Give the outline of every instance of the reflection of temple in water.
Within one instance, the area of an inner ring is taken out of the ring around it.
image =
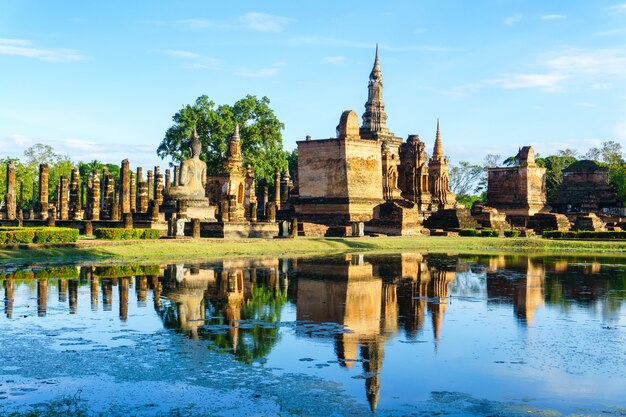
[[[334,262],[327,260],[299,260],[295,270],[297,274],[297,320],[311,320],[315,323],[335,322],[343,325],[347,331],[335,336],[335,351],[342,366],[351,367],[360,359],[364,365],[366,395],[372,411],[376,409],[380,394],[380,376],[384,355],[384,342],[402,327],[410,338],[414,338],[423,327],[427,306],[432,318],[434,338],[438,340],[448,295],[448,284],[454,280],[454,272],[430,270],[424,258],[418,254],[401,255],[400,262],[388,262],[377,264],[374,259],[365,259],[363,255],[349,256]]]
[[[257,319],[264,321],[275,322],[280,320],[280,311],[274,311],[275,317],[270,318],[265,316],[266,306],[259,303],[270,303],[278,297],[286,298],[288,281],[287,274],[287,262],[276,259],[266,260],[225,260],[217,265],[200,268],[182,265],[171,265],[165,269],[162,282],[164,295],[171,303],[158,309],[167,327],[174,327],[194,338],[210,339],[220,349],[228,349],[234,353],[236,357],[247,362],[268,353],[267,343],[275,344],[278,335],[278,328],[271,330],[248,327],[242,333],[240,322],[244,320]],[[226,336],[202,328],[205,324],[212,325],[218,324],[227,327]],[[269,298],[264,297],[263,290],[270,291]]]
[[[524,257],[509,259],[502,258],[498,264],[498,269],[487,271],[487,290],[490,303],[508,303],[512,300],[515,314],[520,322],[526,325],[532,326],[535,310],[543,306],[544,302],[546,269],[540,259],[535,259]]]

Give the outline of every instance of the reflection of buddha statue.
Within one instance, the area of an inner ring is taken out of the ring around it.
[[[205,199],[205,188],[207,172],[206,162],[200,161],[201,143],[198,139],[195,127],[190,144],[191,158],[183,161],[180,168],[179,183],[170,188],[169,195],[174,198],[196,198]]]

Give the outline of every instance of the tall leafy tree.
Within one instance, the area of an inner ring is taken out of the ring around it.
[[[287,167],[287,153],[283,150],[282,133],[284,126],[278,119],[269,105],[271,101],[266,97],[259,98],[249,95],[239,100],[232,106],[227,104],[218,106],[205,95],[198,97],[194,104],[186,105],[173,116],[173,125],[166,131],[165,136],[157,150],[157,154],[162,158],[171,157],[177,164],[190,156],[188,145],[191,134],[195,126],[202,145],[202,159],[207,163],[208,173],[212,175],[224,174],[225,170],[224,162],[228,142],[233,133],[235,125],[239,123],[244,166],[250,164],[254,169],[257,180],[262,184],[271,184],[275,166],[284,171]]]

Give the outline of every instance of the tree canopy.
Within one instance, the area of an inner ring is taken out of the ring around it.
[[[209,175],[219,175],[225,172],[224,162],[228,142],[234,131],[235,124],[239,124],[240,130],[242,153],[244,166],[250,164],[254,169],[257,180],[262,184],[271,184],[275,167],[282,171],[287,169],[287,153],[283,150],[282,133],[284,126],[278,119],[269,105],[270,101],[266,96],[259,99],[255,96],[248,95],[231,106],[227,104],[218,106],[205,95],[197,98],[194,104],[186,105],[173,116],[173,124],[167,131],[157,150],[158,156],[162,158],[171,157],[177,164],[190,156],[188,146],[191,134],[195,126],[202,145],[201,159],[206,162]]]
[[[15,158],[7,158],[0,160],[0,164],[3,168],[3,172],[0,176],[0,195],[4,196],[6,189],[6,166],[10,159],[15,162],[16,172],[16,192],[17,202],[24,208],[29,208],[31,205],[33,192],[37,190],[33,188],[33,183],[38,180],[39,170],[39,165],[43,163],[48,164],[49,168],[49,190],[54,190],[59,181],[60,176],[69,176],[71,172],[73,164],[69,157],[58,153],[54,151],[53,147],[41,143],[37,143],[24,151],[25,158],[22,160]],[[20,201],[20,195],[23,195],[23,201]],[[20,182],[23,188],[20,190]]]

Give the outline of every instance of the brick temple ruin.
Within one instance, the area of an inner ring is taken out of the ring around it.
[[[409,135],[405,142],[388,129],[383,95],[383,78],[377,49],[368,85],[368,98],[360,127],[356,113],[350,110],[344,111],[340,118],[336,138],[297,141],[298,152],[297,187],[290,196],[290,202],[294,209],[292,214],[299,220],[300,234],[308,235],[321,234],[340,236],[352,234],[374,233],[392,235],[416,235],[422,233],[426,227],[437,229],[471,227],[478,226],[469,211],[457,205],[449,184],[448,161],[444,154],[439,122],[437,126],[432,157],[428,157],[425,144],[418,135]]]
[[[513,166],[488,169],[487,203],[475,205],[469,210],[458,204],[450,186],[448,161],[445,155],[439,120],[436,124],[432,154],[428,156],[426,143],[413,133],[404,140],[389,130],[383,98],[383,77],[377,49],[369,78],[367,99],[361,123],[353,110],[343,111],[336,129],[336,137],[314,140],[309,136],[297,142],[298,164],[292,176],[275,168],[272,196],[267,187],[257,187],[253,166],[243,164],[239,127],[235,126],[224,157],[224,175],[210,176],[205,163],[200,159],[201,144],[194,129],[190,139],[191,157],[163,173],[158,165],[144,173],[141,167],[131,172],[129,160],[122,161],[119,181],[105,170],[95,170],[82,180],[76,167],[69,177],[61,177],[55,190],[49,190],[49,168],[44,164],[40,165],[38,182],[33,186],[32,209],[23,211],[23,185],[16,184],[15,163],[9,162],[6,169],[6,190],[0,225],[54,225],[78,228],[81,233],[90,234],[98,227],[150,228],[161,230],[163,237],[256,237],[333,236],[453,234],[464,228],[514,229],[537,232],[545,230],[618,230],[625,225],[619,216],[626,214],[608,180],[608,171],[593,161],[579,161],[564,170],[563,182],[549,203],[546,194],[546,169],[538,166],[532,146],[520,147]]]

